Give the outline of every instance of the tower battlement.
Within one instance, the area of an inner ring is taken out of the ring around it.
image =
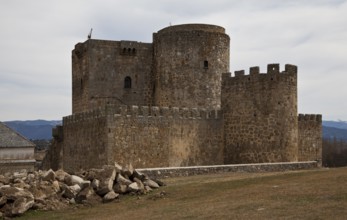
[[[239,77],[249,77],[249,76],[261,74],[261,75],[270,74],[297,74],[297,66],[295,65],[289,64],[285,64],[285,70],[281,72],[280,71],[280,64],[268,64],[267,67],[267,72],[265,73],[261,73],[260,70],[259,66],[250,67],[249,70],[248,74],[245,74],[245,70],[240,70],[234,71],[234,76],[231,76],[231,73],[223,73],[223,79]]]
[[[63,123],[64,125],[82,122],[82,121],[93,120],[99,118],[108,116],[132,118],[144,117],[155,118],[153,117],[160,118],[186,119],[203,119],[214,120],[221,119],[222,115],[221,110],[207,110],[204,108],[184,108],[176,107],[140,106],[134,106],[136,105],[129,106],[123,105],[119,106],[109,105],[108,106],[80,113],[77,113],[63,118]]]
[[[320,114],[299,114],[298,117],[298,121],[303,122],[317,122],[321,123],[322,121],[322,115]]]

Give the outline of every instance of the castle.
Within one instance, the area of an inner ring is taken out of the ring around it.
[[[243,71],[236,71],[233,76],[229,71],[230,38],[220,26],[201,24],[186,24],[167,27],[153,34],[153,43],[144,43],[132,41],[114,41],[89,39],[83,43],[78,43],[72,52],[72,115],[63,118],[63,125],[53,130],[54,142],[51,150],[55,152],[51,159],[58,162],[57,166],[69,171],[97,167],[117,161],[121,164],[131,163],[138,168],[227,164],[300,161],[320,160],[322,144],[322,115],[297,115],[297,66],[287,64],[282,72],[278,64],[269,64],[266,73],[261,73],[258,67],[251,67],[248,75]]]

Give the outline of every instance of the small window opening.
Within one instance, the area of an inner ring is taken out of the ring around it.
[[[83,78],[82,80],[81,78],[80,83],[81,88],[83,88]]]
[[[208,69],[208,65],[209,65],[207,60],[205,60],[204,63],[204,68],[207,69]]]
[[[126,48],[123,48],[123,53],[126,53]]]
[[[128,48],[128,53],[131,53],[131,48]]]
[[[125,76],[124,83],[124,88],[131,88],[131,77],[127,76],[126,78]]]
[[[136,49],[134,47],[132,50],[133,55],[134,54],[136,53]]]

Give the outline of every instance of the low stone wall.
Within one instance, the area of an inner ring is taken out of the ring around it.
[[[0,160],[0,174],[4,174],[7,172],[18,172],[22,170],[26,170],[28,172],[33,172],[34,170],[36,161],[34,160],[30,160],[31,159],[27,160]]]
[[[308,161],[306,162],[294,162],[272,163],[246,164],[219,165],[207,166],[176,167],[157,168],[143,169],[137,169],[138,171],[146,174],[152,178],[165,178],[172,177],[187,176],[207,174],[217,173],[234,172],[277,172],[295,170],[311,169],[318,168],[319,164],[315,161]]]

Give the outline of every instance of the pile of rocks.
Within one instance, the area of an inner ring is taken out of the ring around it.
[[[51,210],[56,210],[66,208],[71,204],[87,204],[91,205],[101,202],[109,202],[118,198],[120,194],[144,194],[154,189],[164,185],[160,180],[152,180],[146,175],[134,169],[131,164],[123,168],[115,162],[115,166],[105,166],[101,169],[93,169],[73,174],[69,174],[61,170],[54,172],[53,170],[28,173],[24,171],[11,174],[0,175],[0,219],[3,217],[11,217],[20,215],[30,209]]]

